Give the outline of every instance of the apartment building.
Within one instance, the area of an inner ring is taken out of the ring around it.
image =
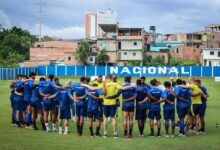
[[[220,48],[207,48],[203,49],[203,65],[206,66],[220,66]]]
[[[145,47],[145,41],[144,28],[120,28],[118,29],[117,42],[117,61],[118,65],[127,65],[127,62],[131,60],[142,60],[143,55],[143,51]]]
[[[86,12],[85,15],[85,39],[95,39],[99,36],[100,37],[102,37],[103,30],[101,25],[118,25],[118,17],[116,12],[111,9],[108,9],[104,10],[98,10],[95,12]]]

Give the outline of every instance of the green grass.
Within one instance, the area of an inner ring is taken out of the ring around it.
[[[220,148],[220,127],[216,128],[216,124],[220,124],[220,83],[213,82],[213,79],[202,79],[203,83],[207,86],[210,96],[208,100],[208,104],[206,120],[207,120],[206,135],[196,136],[190,136],[183,138],[177,137],[173,139],[168,138],[147,138],[149,137],[141,138],[138,137],[139,134],[136,121],[133,131],[134,133],[134,138],[130,139],[122,139],[124,138],[113,139],[110,134],[110,137],[106,139],[100,138],[89,138],[89,131],[87,127],[87,123],[85,123],[84,134],[81,138],[76,135],[76,131],[75,124],[71,123],[71,133],[68,135],[60,135],[57,133],[48,133],[41,131],[34,131],[29,129],[21,128],[16,128],[11,126],[10,113],[11,111],[9,97],[9,81],[0,81],[0,150],[31,150],[29,149],[37,150],[48,149],[46,150],[73,149],[101,149],[99,150],[108,149],[154,149],[152,150],[178,149],[183,150],[188,149],[199,150],[206,149],[210,150],[214,149],[219,150]],[[119,135],[123,134],[121,115],[121,108],[119,111],[118,123],[118,127]],[[145,132],[146,135],[149,134],[149,121],[147,121]],[[109,134],[111,131],[111,125],[109,125]],[[164,132],[164,126],[162,126],[162,135]],[[62,79],[62,83],[65,83],[66,79]],[[161,81],[167,80],[165,78],[161,78]],[[74,82],[79,79],[74,78]],[[121,79],[119,80],[122,82],[124,81]],[[103,133],[103,130],[100,131]]]

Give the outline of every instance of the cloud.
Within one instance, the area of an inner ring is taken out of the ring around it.
[[[61,38],[84,38],[84,13],[87,11],[95,11],[98,9],[104,9],[111,8],[118,13],[119,21],[120,25],[124,27],[144,27],[147,31],[150,25],[156,25],[157,31],[163,33],[175,33],[178,27],[180,32],[190,32],[203,30],[206,25],[213,23],[220,23],[219,13],[220,7],[220,0],[212,0],[214,1],[206,0],[65,0],[65,2],[58,0],[43,0],[43,13],[42,18],[43,26],[42,33],[45,35],[53,36]],[[25,28],[36,34],[38,30],[37,24],[38,12],[38,1],[22,0],[9,0],[5,1],[0,1],[0,23],[4,21],[5,26],[15,25],[19,27]]]
[[[42,36],[47,35],[48,35],[55,38],[72,39],[80,39],[84,37],[84,27],[78,26],[71,26],[63,28],[52,28],[46,25],[42,25]],[[30,32],[36,35],[39,35],[39,24],[35,24],[33,28],[29,28],[29,31],[32,31]]]
[[[2,10],[0,8],[0,16],[1,20],[0,18],[0,23],[4,28],[8,28],[12,27],[12,25],[9,18],[6,13]]]

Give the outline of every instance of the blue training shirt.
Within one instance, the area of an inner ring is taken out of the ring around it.
[[[136,96],[137,94],[136,101],[136,109],[143,110],[148,108],[148,103],[146,102],[140,105],[138,105],[138,102],[142,101],[146,98],[148,90],[147,88],[142,86],[137,86],[135,90],[136,90]]]
[[[69,97],[72,97],[71,91],[68,89],[64,90],[60,90],[56,92],[56,96],[59,97],[60,110],[63,110],[70,109],[70,107],[72,99]]]
[[[32,93],[31,87],[32,88],[34,84],[34,81],[32,80],[27,80],[24,84],[23,82],[24,86],[24,101],[30,101]]]
[[[191,91],[188,89],[186,89],[180,86],[177,86],[175,90],[175,92],[178,96],[183,98],[187,100],[189,102],[184,102],[180,100],[177,98],[178,105],[181,107],[184,107],[189,106],[191,95]]]
[[[136,96],[136,92],[135,88],[130,88],[132,89],[124,90],[119,90],[119,93],[122,93],[122,100],[125,101],[123,100],[128,99],[132,97]],[[134,106],[134,100],[130,100],[132,101],[124,102],[123,103],[122,105],[125,107]],[[121,86],[123,87],[132,86],[132,84],[130,83],[125,83]]]
[[[88,95],[87,94],[88,100],[88,105],[87,110],[90,111],[96,110],[99,109],[99,101],[98,101],[92,97]],[[86,91],[97,97],[100,97],[98,96],[103,95],[103,92],[101,90],[88,90]]]
[[[171,102],[175,102],[175,97],[168,92],[169,91],[164,90],[162,94],[162,95],[163,100],[165,98],[169,100]],[[172,105],[167,102],[165,102],[164,105],[164,109],[174,109],[175,105]],[[175,91],[173,90],[170,91],[173,92],[175,95]]]
[[[148,94],[157,99],[159,100],[157,101],[159,101],[162,95],[163,91],[160,89],[156,87],[151,88],[149,91],[148,89]],[[151,102],[150,103],[150,107],[153,108],[160,108],[160,104],[155,104]]]
[[[75,83],[77,84],[72,84],[70,87],[70,89],[74,92],[75,92],[76,97],[79,97],[86,96],[86,92],[87,88],[86,87],[81,85],[81,83]],[[81,101],[77,102],[76,103],[77,106],[81,106],[86,105],[86,99],[82,99],[84,100],[79,100]]]
[[[41,97],[39,93],[39,86],[37,85],[36,84],[34,88],[33,86],[31,98],[32,103],[33,102],[38,102],[42,101]]]

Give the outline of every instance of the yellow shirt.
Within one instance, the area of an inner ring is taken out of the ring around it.
[[[111,96],[116,95],[119,89],[121,89],[122,86],[117,83],[110,81],[111,82],[107,82],[106,85],[107,96]],[[116,105],[116,99],[108,99],[104,98],[103,101],[103,105]],[[103,84],[100,84],[98,87],[98,89],[104,90]]]
[[[193,94],[203,93],[202,92],[202,91],[197,85],[193,84],[190,85],[192,93]],[[192,98],[192,104],[202,104],[201,95],[193,97]]]

